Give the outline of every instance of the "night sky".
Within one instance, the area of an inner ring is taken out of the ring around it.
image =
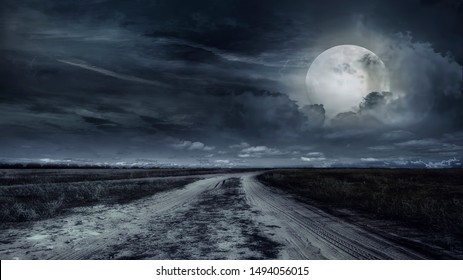
[[[75,1],[53,0],[3,0],[1,5],[0,36],[0,161],[8,162],[74,163],[203,166],[313,166],[460,167],[463,162],[463,34],[462,1],[415,0],[395,1],[271,1],[87,0]],[[383,61],[390,75],[392,100],[386,93],[370,94],[354,109],[328,118],[322,104],[311,104],[305,80],[310,65],[321,52],[335,45],[357,45],[371,50]]]

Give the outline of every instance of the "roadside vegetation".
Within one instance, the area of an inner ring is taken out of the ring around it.
[[[222,173],[233,172],[240,172],[240,170],[230,169],[209,168],[187,169],[176,168],[166,169],[52,169],[42,168],[40,169],[0,169],[0,186],[5,186],[31,184],[60,183],[91,181],[114,180],[119,180],[145,178],[174,177]]]
[[[32,184],[5,186],[0,186],[0,222],[20,222],[37,220],[52,217],[74,207],[93,205],[97,204],[126,203],[163,191],[169,190],[182,187],[198,179],[196,178],[168,178],[164,179],[155,179],[111,181],[85,181],[77,182],[43,183]]]
[[[438,170],[420,169],[296,169],[294,170],[273,170],[264,173],[257,178],[266,185],[273,186],[294,193],[301,201],[315,201],[330,208],[335,207],[345,208],[358,210],[385,218],[403,221],[413,225],[437,231],[453,233],[463,238],[463,169],[442,169]]]

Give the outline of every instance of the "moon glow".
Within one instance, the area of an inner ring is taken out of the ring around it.
[[[374,91],[389,91],[389,76],[384,63],[376,54],[365,48],[354,45],[339,45],[326,50],[316,57],[312,63],[307,73],[306,79],[306,83],[310,100],[312,104],[323,104],[328,118],[331,118],[342,112],[352,111],[356,109],[366,95]]]

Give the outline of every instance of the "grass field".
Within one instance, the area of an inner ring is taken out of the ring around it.
[[[95,172],[82,170],[29,171],[19,170],[1,170],[0,187],[0,222],[17,222],[30,221],[53,217],[70,208],[105,203],[126,203],[163,191],[181,187],[198,179],[196,178],[146,178],[150,176],[166,177],[173,172],[160,172],[116,170],[107,170]],[[187,175],[180,171],[176,176]]]
[[[286,190],[297,195],[299,199],[317,201],[330,207],[340,207],[358,210],[385,218],[403,221],[413,225],[432,230],[454,233],[461,237],[463,236],[463,169],[434,170],[416,169],[297,169],[293,170],[274,170],[266,172],[257,178],[265,184]]]
[[[198,169],[187,169],[173,168],[171,169],[0,169],[0,186],[20,185],[29,184],[67,183],[74,182],[91,181],[114,180],[125,179],[161,177],[171,177],[224,173],[231,170],[206,168]]]

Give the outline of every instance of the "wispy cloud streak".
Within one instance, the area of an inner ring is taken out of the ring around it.
[[[127,81],[139,83],[147,84],[155,86],[161,86],[165,87],[166,85],[162,83],[157,81],[149,80],[133,76],[118,73],[105,69],[86,64],[82,63],[78,63],[65,60],[60,60],[58,59],[57,61],[70,65],[81,68],[99,73],[108,76]]]

